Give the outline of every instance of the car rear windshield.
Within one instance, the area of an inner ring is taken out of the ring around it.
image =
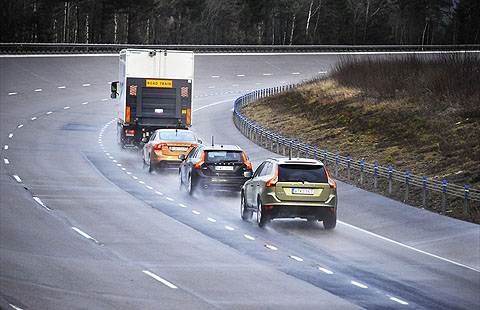
[[[299,182],[322,183],[328,183],[326,172],[323,166],[315,165],[307,165],[289,164],[287,165],[280,165],[278,172],[278,182]]]
[[[195,136],[191,133],[187,132],[176,132],[172,131],[170,132],[160,132],[159,135],[160,140],[166,141],[177,142],[196,142]]]
[[[206,157],[205,161],[208,162],[242,162],[242,153],[238,151],[207,151],[206,153]]]

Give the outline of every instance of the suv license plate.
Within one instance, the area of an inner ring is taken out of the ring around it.
[[[313,195],[314,193],[314,189],[302,188],[292,188],[292,194],[298,194]]]
[[[235,167],[231,166],[215,166],[215,170],[222,171],[233,171],[233,168]]]
[[[184,152],[188,150],[188,148],[186,147],[170,147],[170,151]]]

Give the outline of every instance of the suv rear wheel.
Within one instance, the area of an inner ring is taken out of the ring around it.
[[[323,225],[326,230],[330,230],[335,228],[336,226],[336,212],[333,212],[327,216],[323,219]]]
[[[257,206],[257,223],[259,227],[264,227],[267,222],[268,222],[268,218],[266,212],[266,211],[260,199],[258,199]]]
[[[242,190],[241,197],[241,208],[240,206],[241,218],[244,220],[250,220],[252,217],[253,211],[248,209],[244,195],[243,191]]]

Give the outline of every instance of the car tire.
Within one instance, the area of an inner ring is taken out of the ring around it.
[[[259,227],[264,227],[267,222],[269,222],[268,215],[267,217],[266,211],[260,199],[258,199],[257,202],[257,223]]]
[[[149,156],[149,160],[148,169],[149,173],[152,173],[154,171],[154,167],[152,163],[151,156],[150,154]]]
[[[147,163],[145,161],[145,156],[143,148],[142,150],[142,165],[143,163],[142,167],[144,170],[147,166]]]
[[[241,218],[244,220],[251,220],[253,213],[253,211],[248,209],[248,206],[247,206],[243,191],[241,193],[241,201],[240,206]]]
[[[183,189],[183,184],[184,186],[181,175],[181,171],[179,168],[179,191],[182,191]]]
[[[195,191],[196,187],[196,186],[192,178],[191,174],[189,174],[187,186],[188,193],[191,195],[193,195]]]
[[[336,226],[336,212],[335,212],[331,214],[330,214],[323,219],[323,225],[326,230],[331,230],[335,228]]]

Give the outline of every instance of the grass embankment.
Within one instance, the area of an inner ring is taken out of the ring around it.
[[[391,60],[363,60],[355,58],[343,58],[335,66],[329,78],[308,84],[292,91],[261,100],[246,107],[243,112],[246,117],[283,135],[293,137],[333,152],[385,166],[392,166],[397,169],[462,185],[469,185],[473,188],[480,188],[480,58],[472,55],[443,55],[433,58],[404,57]]]

